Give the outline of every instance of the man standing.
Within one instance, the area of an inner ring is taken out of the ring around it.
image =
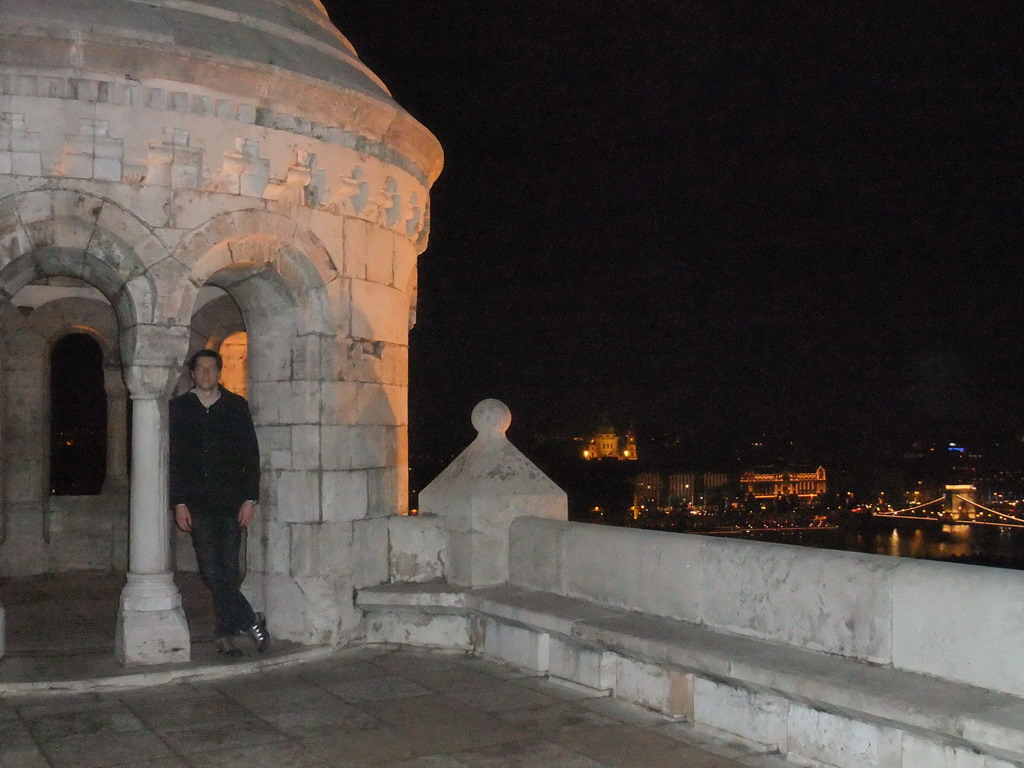
[[[259,447],[247,401],[219,384],[223,361],[217,352],[205,349],[194,354],[187,364],[195,387],[188,392],[171,400],[169,406],[170,446],[170,498],[177,526],[191,535],[201,575],[212,593],[216,625],[217,651],[228,656],[240,656],[243,652],[235,646],[233,636],[245,632],[253,639],[257,653],[264,653],[270,642],[263,614],[256,614],[240,590],[239,554],[242,530],[252,521],[258,501],[259,487]]]

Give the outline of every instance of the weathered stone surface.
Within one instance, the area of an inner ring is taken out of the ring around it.
[[[420,218],[443,158],[436,140],[392,100],[381,82],[362,64],[315,0],[215,2],[161,5],[159,14],[135,2],[80,3],[16,0],[0,8],[0,337],[10,350],[22,315],[4,308],[39,309],[88,290],[111,305],[117,322],[104,332],[132,396],[156,402],[161,414],[190,351],[217,347],[234,332],[247,332],[246,383],[263,449],[261,503],[249,546],[250,591],[278,631],[306,642],[336,642],[359,635],[360,619],[352,604],[351,586],[387,577],[387,517],[407,508],[408,297],[395,284],[396,252],[403,272],[413,272],[422,243]],[[123,525],[105,524],[86,536],[70,507],[45,516],[45,458],[20,447],[46,444],[46,420],[29,421],[19,409],[47,412],[11,389],[0,414],[1,511],[14,531],[14,504],[24,504],[38,531],[52,523],[55,536],[13,539],[0,546],[0,572],[80,565],[110,567],[128,547]],[[51,316],[26,367],[41,375],[53,341],[90,320],[72,307],[60,324]],[[134,435],[132,465],[165,468],[166,420],[155,419],[150,434]],[[139,504],[161,506],[162,483],[146,478],[153,492],[132,494],[132,521],[138,523]],[[154,534],[131,545],[152,544],[170,568],[170,536]],[[352,537],[334,537],[361,522],[359,558],[351,558]],[[212,291],[234,311],[204,311]],[[177,562],[195,567],[180,537],[175,540]],[[0,382],[8,379],[14,360],[0,355]]]
[[[527,515],[565,520],[567,516],[566,494],[504,437],[512,418],[507,407],[497,400],[484,400],[473,411],[473,423],[478,432],[477,439],[419,494],[421,513],[441,517],[446,532],[449,563],[447,578],[454,584],[473,586],[505,583],[509,574],[509,528],[513,520]]]

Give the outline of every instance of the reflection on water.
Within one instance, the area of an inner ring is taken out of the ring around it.
[[[969,562],[1018,568],[1024,568],[1024,530],[993,527],[979,527],[961,524],[923,527],[880,526],[872,530],[857,531],[843,530],[806,530],[790,532],[776,531],[751,533],[750,538],[767,541],[902,557]]]

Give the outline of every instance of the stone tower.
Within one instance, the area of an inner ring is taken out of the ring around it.
[[[362,632],[352,589],[387,579],[387,518],[405,509],[407,494],[407,342],[416,299],[416,259],[426,244],[429,222],[428,189],[441,170],[443,152],[435,138],[398,105],[330,21],[319,0],[103,0],[0,0],[0,575],[128,564],[128,577],[118,610],[118,653],[126,662],[153,663],[187,658],[188,638],[172,573],[177,546],[166,507],[166,404],[191,350],[217,345],[240,330],[247,333],[248,394],[261,441],[263,469],[261,510],[249,538],[246,588],[279,637],[306,643],[344,642]],[[71,332],[90,335],[102,351],[109,428],[106,484],[100,497],[51,497],[48,476],[48,359],[54,343]],[[130,407],[131,441],[123,436]]]

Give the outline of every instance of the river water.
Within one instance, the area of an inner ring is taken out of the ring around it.
[[[760,531],[744,533],[743,538],[883,555],[969,563],[1024,569],[1024,529],[965,525],[918,525],[912,522],[896,525],[877,519],[872,527],[863,529],[839,529],[783,531]]]

